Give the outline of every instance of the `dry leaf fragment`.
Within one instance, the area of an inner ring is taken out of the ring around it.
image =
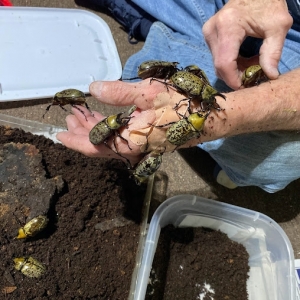
[[[9,294],[15,291],[17,288],[16,286],[8,286],[10,287],[5,287],[2,289],[2,293],[5,294]]]

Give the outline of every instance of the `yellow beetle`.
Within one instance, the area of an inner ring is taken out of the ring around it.
[[[48,222],[49,221],[47,217],[42,215],[40,215],[32,219],[19,229],[17,239],[21,239],[35,236],[35,235],[41,231],[47,226]]]
[[[21,271],[25,276],[33,278],[37,278],[41,276],[45,271],[46,269],[44,265],[32,257],[19,257],[13,259],[15,266],[14,264],[15,269]]]

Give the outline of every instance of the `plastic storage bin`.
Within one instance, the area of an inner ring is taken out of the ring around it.
[[[56,93],[67,88],[76,88],[88,94],[90,83],[97,80],[116,80],[121,77],[122,69],[121,63],[116,46],[109,27],[105,21],[97,15],[88,11],[79,9],[23,7],[0,7],[0,38],[1,42],[0,55],[0,101],[14,101],[28,99],[35,99],[51,97]]]
[[[247,288],[250,300],[296,300],[296,287],[294,257],[292,246],[288,238],[282,229],[275,221],[260,213],[243,208],[191,195],[179,195],[171,198],[162,203],[155,212],[150,223],[143,253],[142,262],[138,274],[134,300],[143,300],[145,297],[149,276],[161,229],[167,225],[172,224],[176,227],[205,227],[221,231],[227,234],[229,238],[243,245],[247,250],[249,254],[249,262],[250,270]]]

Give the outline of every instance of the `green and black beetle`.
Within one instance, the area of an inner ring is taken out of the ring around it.
[[[68,104],[70,105],[81,112],[85,117],[87,119],[84,113],[77,105],[81,106],[85,105],[85,106],[91,113],[93,115],[86,101],[86,99],[85,95],[82,91],[75,89],[67,89],[62,91],[55,94],[53,98],[52,102],[46,109],[46,111],[43,116],[43,119],[45,115],[49,110],[51,106],[57,105],[67,112],[67,110],[63,107]]]
[[[159,150],[154,150],[145,155],[144,157],[136,166],[133,171],[133,175],[137,184],[139,185],[147,180],[149,176],[150,176],[156,172],[159,168],[162,162],[162,156],[164,152],[158,151]]]
[[[191,73],[197,76],[206,84],[211,85],[208,78],[203,70],[201,69],[196,65],[189,65],[187,66],[182,70],[190,73]]]
[[[213,88],[208,82],[208,80],[204,72],[201,71],[203,75],[201,77],[194,74],[188,71],[178,71],[170,77],[170,83],[162,82],[165,84],[173,87],[179,92],[185,94],[187,98],[185,98],[179,101],[174,108],[176,111],[180,105],[182,101],[188,101],[188,110],[191,114],[190,104],[191,100],[195,100],[199,101],[202,111],[208,111],[211,107],[218,110],[222,110],[216,101],[216,96],[221,96],[226,101],[226,97]],[[153,80],[160,81],[157,79],[153,78]]]
[[[177,72],[179,69],[177,68],[178,62],[172,62],[157,60],[151,60],[143,62],[139,65],[138,70],[138,77],[136,77],[126,80],[140,79],[145,80],[143,79],[152,78],[157,78],[166,80],[170,78],[173,74]]]
[[[165,124],[161,125],[151,125],[157,127],[163,127],[170,126],[166,132],[166,138],[168,142],[178,147],[184,144],[188,141],[194,138],[198,138],[201,134],[205,121],[209,115],[209,111],[203,114],[199,112],[191,113],[188,117],[181,116],[183,118],[178,121]]]
[[[125,159],[129,167],[130,165],[129,160],[118,152],[115,142],[115,139],[112,139],[115,147],[115,151],[108,145],[108,141],[111,136],[115,135],[119,137],[126,142],[129,149],[132,150],[132,149],[129,145],[128,140],[120,135],[119,130],[120,129],[128,124],[132,117],[131,114],[136,110],[136,106],[134,104],[129,110],[126,116],[122,117],[124,112],[114,115],[109,116],[99,122],[93,127],[89,133],[89,139],[92,144],[97,145],[102,143],[110,149],[121,157]]]
[[[244,86],[246,88],[258,85],[263,82],[265,82],[269,80],[268,78],[262,69],[260,65],[253,65],[244,70],[242,77],[242,86]]]
[[[135,111],[136,107],[137,106],[132,106],[134,107],[131,107],[127,114],[128,115],[123,117],[121,116],[125,113],[123,112],[109,116],[97,123],[91,130],[89,134],[89,139],[92,144],[97,145],[107,142],[107,139],[114,134],[117,134],[120,138],[124,140],[128,143],[128,141],[121,136],[118,131],[120,128],[126,126],[132,118],[131,114]],[[132,149],[129,147],[128,145],[129,149]]]

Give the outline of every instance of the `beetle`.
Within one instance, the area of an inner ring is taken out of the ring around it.
[[[160,125],[151,125],[157,127],[163,127],[170,126],[166,132],[166,138],[168,142],[176,146],[177,146],[174,150],[178,147],[184,144],[188,141],[194,138],[198,138],[201,134],[205,122],[210,112],[203,114],[199,112],[195,112],[186,117],[181,114],[182,118],[178,121],[172,122],[166,124]]]
[[[260,65],[253,65],[244,70],[242,77],[242,86],[246,87],[244,88],[251,87],[257,85],[258,85],[261,83],[269,80],[268,78],[262,69]]]
[[[82,91],[75,89],[66,89],[55,94],[53,98],[52,103],[47,107],[43,117],[44,119],[45,114],[48,112],[51,106],[57,105],[67,112],[67,110],[63,107],[68,104],[80,111],[85,117],[86,121],[87,119],[83,110],[80,109],[77,105],[81,106],[85,105],[85,107],[91,112],[92,116],[93,114],[88,105],[86,101],[86,97],[84,93]]]
[[[196,65],[190,65],[186,66],[183,70],[183,71],[189,72],[197,76],[202,79],[205,84],[211,85],[208,78],[203,70],[201,69]]]
[[[205,111],[212,107],[220,111],[220,107],[216,101],[215,96],[221,96],[225,101],[226,99],[225,95],[221,94],[216,90],[202,78],[192,73],[185,71],[178,71],[170,78],[171,84],[174,87],[179,91],[187,95],[187,98],[181,100],[174,108],[175,109],[179,108],[180,102],[188,100],[188,109],[191,114],[190,107],[190,101],[194,99],[200,101],[201,109]],[[205,78],[207,78],[205,74]]]
[[[156,60],[149,60],[151,61],[146,61],[141,64],[138,69],[138,77],[142,79],[153,77],[157,78],[166,79],[170,78],[174,73],[176,73],[179,69],[177,68],[178,62],[172,62]]]
[[[132,118],[131,114],[136,110],[136,106],[134,104],[134,106],[130,108],[126,116],[122,117],[123,116],[124,112],[109,116],[99,122],[93,127],[89,133],[89,139],[92,144],[97,145],[103,143],[101,142],[106,143],[109,137],[115,133],[122,139],[128,143],[128,141],[121,136],[118,131],[121,127],[126,126]],[[131,150],[130,146],[128,145],[129,149]]]
[[[37,278],[44,274],[44,273],[46,269],[44,265],[32,257],[18,257],[13,259],[15,269],[22,272],[25,276],[33,278]]]
[[[149,176],[150,176],[156,172],[159,168],[162,162],[162,156],[164,152],[156,150],[154,150],[145,155],[144,157],[136,166],[133,172],[133,175],[137,184],[139,185],[147,180]]]
[[[207,83],[208,80],[206,76],[203,71],[203,78],[196,75],[190,72],[182,70],[184,71],[178,71],[170,77],[170,83],[163,82],[158,79],[154,78],[152,79],[164,83],[167,87],[171,86],[180,92],[186,95],[188,97],[181,100],[175,105],[174,109],[177,110],[180,105],[181,101],[188,101],[188,110],[191,115],[190,104],[191,100],[199,100],[202,111],[209,111],[210,107],[212,107],[217,110],[222,110],[216,101],[215,96],[221,96],[226,101],[226,97],[213,88],[210,84]]]
[[[173,74],[177,72],[179,69],[177,68],[178,62],[172,62],[157,60],[149,60],[140,64],[138,68],[138,77],[127,79],[128,80],[138,79],[139,78],[143,80],[149,78],[158,78],[166,80],[170,78]]]
[[[35,236],[37,234],[43,230],[47,225],[49,220],[48,219],[47,217],[43,215],[40,215],[32,219],[19,229],[17,239],[21,239]]]
[[[109,116],[99,122],[93,127],[89,133],[89,141],[94,145],[98,145],[102,143],[117,154],[126,160],[127,164],[130,166],[129,160],[120,154],[117,150],[116,144],[115,143],[115,139],[112,139],[116,150],[114,150],[108,145],[108,141],[110,137],[114,134],[121,138],[122,140],[126,142],[129,149],[132,150],[132,149],[129,145],[128,140],[121,136],[119,132],[119,128],[126,126],[132,118],[131,114],[136,110],[136,106],[134,105],[128,111],[126,116],[122,117],[124,112]]]

